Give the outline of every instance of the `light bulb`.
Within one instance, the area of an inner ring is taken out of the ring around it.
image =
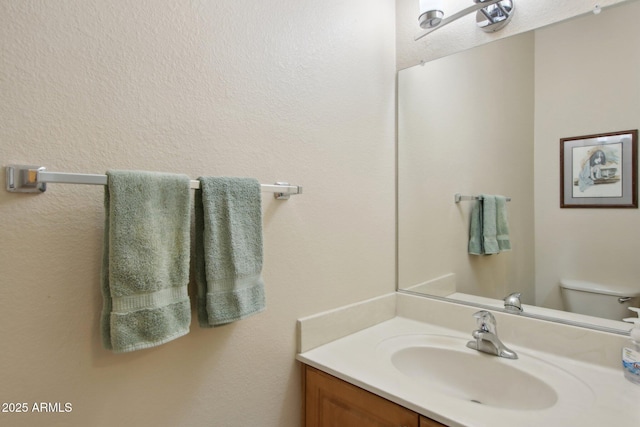
[[[438,26],[441,22],[444,16],[443,9],[443,0],[419,0],[419,18],[418,18],[420,26],[425,29],[434,27]]]

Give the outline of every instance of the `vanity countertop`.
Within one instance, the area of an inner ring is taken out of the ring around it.
[[[454,329],[402,317],[395,317],[299,354],[298,360],[451,427],[471,426],[476,427],[487,426],[498,427],[527,426],[564,427],[577,426],[584,427],[609,425],[614,426],[640,426],[640,388],[625,379],[622,370],[606,365],[582,361],[505,342],[512,350],[530,360],[541,360],[567,373],[583,384],[585,392],[579,393],[564,392],[558,396],[558,404],[539,410],[519,410],[499,408],[468,401],[434,390],[429,385],[403,374],[391,364],[384,343],[399,337],[434,335],[452,337],[468,340],[471,336]],[[519,359],[501,363],[511,363],[517,366]],[[474,352],[471,348],[462,351]]]

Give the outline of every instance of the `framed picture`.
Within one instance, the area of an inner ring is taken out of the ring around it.
[[[567,138],[561,138],[560,143],[560,204],[561,208],[638,208],[637,189],[637,147],[638,129],[634,130]]]

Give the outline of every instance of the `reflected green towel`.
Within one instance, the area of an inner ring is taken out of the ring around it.
[[[482,209],[482,201],[478,201],[474,203],[471,214],[470,228],[468,250],[469,254],[476,255],[484,255],[483,243],[482,228],[483,221],[482,216],[483,211]]]
[[[481,200],[475,203],[472,210],[471,217],[468,252],[474,255],[490,255],[510,250],[511,246],[509,234],[508,220],[506,204],[506,198],[502,196],[481,195]]]
[[[505,196],[495,196],[496,204],[496,238],[500,252],[511,250],[511,244],[510,240],[507,210],[507,201]]]
[[[165,343],[188,333],[191,316],[187,287],[189,278],[190,232],[190,181],[188,176],[134,171],[108,171],[108,184],[105,188],[105,231],[103,252],[102,287],[103,298],[102,327],[103,343],[106,348],[118,352],[125,352],[152,347]]]
[[[196,192],[196,231],[196,279],[198,291],[197,306],[200,327],[211,327],[226,324],[259,313],[265,309],[265,298],[264,285],[261,275],[263,259],[262,217],[261,208],[261,188],[258,181],[251,178],[199,177],[201,191]]]
[[[479,203],[482,205],[482,216],[483,220],[482,225],[482,237],[484,253],[488,255],[492,254],[496,254],[500,252],[497,237],[497,224],[496,201],[495,196],[487,195],[482,195],[482,202]]]

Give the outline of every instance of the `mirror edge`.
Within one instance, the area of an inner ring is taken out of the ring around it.
[[[630,336],[630,331],[589,323],[566,319],[563,318],[559,315],[556,317],[549,315],[536,314],[524,311],[520,313],[509,312],[503,308],[492,305],[485,304],[468,301],[464,301],[450,298],[426,294],[398,288],[396,292],[400,293],[429,299],[472,307],[480,309],[493,311],[511,315],[546,321],[571,326],[578,327],[624,336]],[[541,307],[537,309],[553,312],[563,313],[560,311]]]

